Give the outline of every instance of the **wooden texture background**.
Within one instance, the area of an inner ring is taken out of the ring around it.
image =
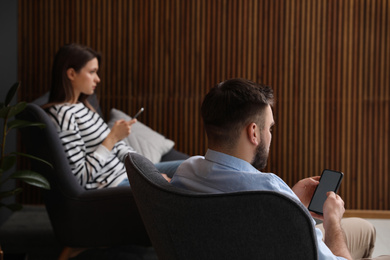
[[[138,119],[176,142],[177,149],[190,155],[204,154],[207,144],[199,112],[202,98],[213,85],[228,78],[241,77],[271,85],[276,95],[274,114],[276,122],[267,170],[276,173],[290,185],[302,178],[320,174],[324,168],[343,171],[345,176],[340,192],[348,209],[390,210],[390,165],[390,122],[390,2],[386,0],[317,0],[82,0],[19,0],[19,78],[22,84],[21,100],[31,101],[48,91],[50,83],[50,69],[55,52],[65,43],[76,42],[88,45],[101,53],[103,58],[100,74],[102,81],[97,91],[104,114],[108,120],[110,109],[114,107],[133,115],[142,105],[146,112]],[[23,192],[22,202],[29,203],[39,201],[38,191]]]

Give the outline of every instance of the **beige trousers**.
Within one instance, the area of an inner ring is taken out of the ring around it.
[[[374,249],[376,237],[376,231],[374,226],[369,222],[363,219],[359,218],[346,218],[341,220],[341,226],[345,233],[347,245],[353,259],[366,259],[385,260],[389,259],[390,260],[390,256],[382,256],[374,258],[371,258]],[[320,229],[325,237],[325,232],[322,224],[320,224],[315,226]]]

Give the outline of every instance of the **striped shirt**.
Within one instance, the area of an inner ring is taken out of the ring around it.
[[[71,169],[81,186],[88,190],[109,187],[114,187],[127,178],[126,169],[123,162],[125,155],[129,152],[136,152],[122,141],[117,142],[110,152],[102,143],[111,130],[99,115],[88,108],[82,103],[72,104],[67,103],[51,106],[47,112],[49,116],[55,124],[58,133],[68,158]]]

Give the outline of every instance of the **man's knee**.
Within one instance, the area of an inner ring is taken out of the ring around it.
[[[374,226],[368,221],[364,219],[360,218],[345,218],[341,220],[341,225],[345,232],[352,232],[356,234],[359,233],[364,237],[368,238],[371,237],[375,239],[376,235],[376,230]]]
[[[375,245],[376,235],[376,229],[371,223],[366,220],[359,218],[346,218],[341,220],[341,225],[345,233],[346,238],[348,246],[353,256],[356,254],[354,258],[358,258],[371,257]]]

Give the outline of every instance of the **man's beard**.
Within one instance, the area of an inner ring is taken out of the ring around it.
[[[252,161],[252,166],[259,170],[261,170],[265,168],[267,164],[267,161],[269,152],[266,148],[263,140],[261,138],[260,143],[256,149],[256,152],[254,157]]]

